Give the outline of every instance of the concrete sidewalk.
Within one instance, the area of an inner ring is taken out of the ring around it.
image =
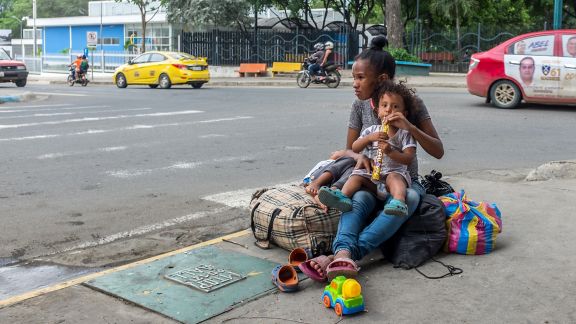
[[[503,230],[497,240],[496,248],[490,255],[472,256],[441,254],[436,258],[445,263],[463,269],[462,275],[436,280],[426,279],[414,270],[395,269],[376,253],[362,260],[359,280],[362,286],[367,312],[344,319],[364,323],[464,323],[468,322],[493,323],[576,323],[576,262],[572,246],[576,224],[573,220],[572,204],[576,190],[575,169],[562,173],[557,172],[546,177],[544,181],[525,181],[531,170],[485,171],[454,176],[447,179],[456,190],[465,189],[469,199],[495,202],[502,212]],[[156,312],[91,288],[83,283],[123,271],[136,272],[137,267],[146,267],[179,253],[187,253],[211,245],[226,252],[254,257],[278,263],[286,263],[288,252],[277,248],[261,250],[254,246],[252,234],[248,230],[218,239],[171,253],[73,280],[38,291],[28,293],[0,302],[0,323],[172,323],[176,321]],[[323,307],[321,300],[324,285],[308,280],[300,281],[300,291],[295,293],[277,292],[269,280],[270,271],[250,274],[265,277],[265,289],[271,289],[269,294],[240,301],[230,310],[210,318],[208,323],[336,323],[339,319],[332,310]],[[163,307],[170,306],[158,281],[156,291],[147,290],[140,292]],[[418,269],[431,276],[446,274],[446,269],[437,263],[429,262]],[[179,311],[178,316],[212,307],[191,301]],[[244,209],[247,227],[249,225],[249,211]],[[234,294],[235,285],[224,287]]]

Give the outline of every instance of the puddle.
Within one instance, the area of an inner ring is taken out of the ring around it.
[[[99,268],[94,268],[72,267],[43,263],[32,263],[12,265],[13,260],[5,260],[9,258],[0,258],[0,300],[15,296],[38,289],[43,288],[68,280],[102,270]]]

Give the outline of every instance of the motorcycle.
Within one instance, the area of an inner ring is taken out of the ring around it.
[[[310,63],[307,58],[303,64],[303,71],[298,72],[297,79],[297,83],[300,88],[307,88],[311,83],[318,84],[324,84],[330,88],[337,88],[341,81],[340,68],[338,65],[334,64],[327,66],[324,71],[315,76],[311,76],[308,70]]]
[[[67,78],[67,82],[69,86],[73,86],[76,82],[77,83],[81,84],[83,87],[87,86],[87,85],[89,81],[85,73],[78,73],[77,78],[74,78],[73,73],[75,68],[73,66],[69,68],[69,74]]]

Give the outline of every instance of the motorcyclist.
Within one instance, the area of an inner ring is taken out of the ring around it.
[[[82,75],[86,75],[87,71],[88,71],[89,65],[86,55],[82,55],[82,60],[80,64],[80,71]],[[80,76],[79,77],[80,79]]]
[[[321,63],[323,56],[324,58],[324,44],[320,43],[316,43],[314,46],[314,51],[308,58],[309,63],[308,70],[310,74],[310,76],[314,78],[316,74],[317,75],[321,68],[320,61]]]
[[[326,41],[324,45],[325,50],[324,53],[320,66],[323,70],[328,66],[334,64],[334,52],[333,54],[334,43],[330,41]],[[325,78],[325,76],[320,76],[321,80]]]
[[[72,77],[75,81],[77,77],[79,77],[80,72],[80,68],[82,61],[82,55],[77,55],[77,57],[75,61],[71,64],[68,66],[71,67]]]

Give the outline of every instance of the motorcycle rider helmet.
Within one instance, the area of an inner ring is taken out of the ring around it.
[[[324,44],[322,43],[317,43],[314,45],[314,49],[318,51],[323,50],[324,48]]]
[[[328,41],[324,44],[326,49],[333,49],[334,47],[334,43],[330,41]]]

